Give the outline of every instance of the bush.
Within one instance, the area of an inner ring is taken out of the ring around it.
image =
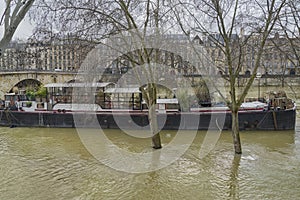
[[[34,100],[35,98],[35,92],[31,90],[27,90],[26,93],[27,98],[30,100]]]
[[[36,93],[35,92],[35,96],[42,98],[45,98],[47,95],[47,91],[45,87],[41,86],[40,87]]]
[[[32,106],[32,102],[26,102],[26,106],[29,107],[31,107]]]

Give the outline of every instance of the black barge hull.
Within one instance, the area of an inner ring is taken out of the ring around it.
[[[117,114],[109,112],[101,113],[76,113],[68,112],[64,113],[52,112],[26,112],[18,111],[0,110],[0,126],[17,127],[48,127],[63,128],[86,127],[90,127],[108,129],[117,129],[121,128],[126,129],[147,129],[149,123],[147,113],[143,112],[135,112],[130,114],[130,116],[120,113]],[[231,113],[201,113],[193,112],[181,113],[177,113],[157,114],[159,125],[162,129],[169,130],[176,130],[180,129],[189,130],[201,130],[214,129],[231,130]],[[239,125],[241,130],[295,130],[296,114],[296,110],[280,110],[276,111],[268,110],[270,111],[244,112],[239,113]]]

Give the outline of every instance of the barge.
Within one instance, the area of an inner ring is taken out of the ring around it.
[[[97,94],[102,94],[93,99],[93,103],[85,104],[81,102],[74,102],[74,91],[69,89],[76,87],[83,87],[83,85],[76,83],[68,84],[49,84],[45,86],[49,92],[45,102],[29,101],[24,95],[16,94],[10,94],[6,96],[6,109],[0,110],[0,125],[12,127],[44,127],[67,128],[83,127],[109,129],[136,129],[140,130],[149,129],[148,112],[144,105],[141,93],[136,87],[131,89],[108,87],[111,84],[98,84],[94,87],[100,88],[100,93],[97,89]],[[226,130],[230,130],[232,121],[230,111],[226,106],[201,107],[194,107],[185,112],[180,110],[178,99],[174,98],[172,99],[157,99],[157,116],[159,128],[163,130],[206,130],[211,129]],[[242,104],[239,113],[239,126],[241,130],[294,130],[296,122],[296,109],[294,105],[291,101],[285,98],[278,98],[267,104],[260,102],[250,102]],[[85,98],[89,95],[83,96],[81,95],[80,100]],[[285,105],[279,103],[284,101]],[[117,99],[112,97],[117,95]],[[13,104],[13,107],[8,106]]]
[[[63,128],[86,127],[92,127],[96,128],[99,126],[104,129],[117,129],[121,127],[126,129],[137,129],[144,130],[149,125],[147,112],[131,112],[128,118],[128,113],[100,112],[93,113],[87,112],[64,112],[42,111],[28,112],[20,111],[0,110],[0,126],[19,127],[48,127]],[[231,129],[231,113],[229,112],[224,113],[220,112],[169,112],[167,113],[158,113],[157,116],[160,128],[162,129],[169,130],[176,130],[180,129],[187,130],[196,130],[219,129],[226,130]],[[296,109],[291,109],[289,110],[284,110],[252,111],[239,112],[239,126],[241,130],[295,130],[296,114]],[[75,118],[81,118],[83,123],[75,123]]]

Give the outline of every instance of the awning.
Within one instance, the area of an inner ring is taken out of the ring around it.
[[[106,93],[140,93],[142,92],[138,89],[140,88],[108,88],[103,92]]]
[[[109,86],[107,85],[111,85],[115,83],[107,82],[100,82],[102,83],[97,82],[95,83],[52,83],[44,85],[44,87],[49,88],[80,88],[86,87],[87,88],[103,88]]]
[[[157,104],[178,104],[178,99],[177,98],[173,98],[171,99],[158,99],[156,100]]]

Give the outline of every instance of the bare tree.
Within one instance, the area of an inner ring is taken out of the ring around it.
[[[220,60],[215,60],[215,62],[223,62],[222,65],[218,66],[229,86],[229,98],[226,100],[226,94],[219,94],[224,98],[232,113],[232,133],[235,152],[238,154],[242,153],[240,138],[239,134],[238,111],[248,92],[251,87],[261,63],[261,59],[263,54],[266,42],[272,31],[283,9],[286,4],[287,0],[269,0],[262,2],[246,0],[231,0],[227,1],[213,0],[198,1],[194,0],[163,1],[157,0],[148,0],[144,1],[106,0],[85,3],[80,1],[65,1],[55,0],[51,1],[39,0],[37,5],[40,9],[35,10],[32,14],[38,24],[36,34],[42,37],[48,37],[54,34],[72,34],[80,40],[87,40],[96,43],[101,43],[102,39],[110,37],[124,31],[128,31],[134,29],[141,30],[136,33],[142,38],[146,38],[147,33],[150,29],[177,32],[182,31],[188,36],[199,34],[203,35],[210,44],[215,47],[224,57]],[[136,52],[138,56],[128,53],[127,58],[133,66],[148,63],[158,58],[158,51],[145,48],[141,48]],[[244,67],[244,58],[249,55],[248,48],[252,49],[251,55],[253,55],[251,67],[252,73],[242,88],[238,91],[237,86],[239,82],[238,78]],[[149,109],[149,119],[153,135],[152,140],[155,148],[161,147],[159,134],[157,132],[157,119],[154,110]],[[146,88],[142,91],[147,102],[149,108],[155,108],[157,91],[155,84],[148,84]]]
[[[0,26],[4,26],[3,35],[1,39],[0,37],[0,56],[4,55],[4,51],[11,40],[16,30],[20,23],[24,18],[26,14],[29,10],[33,4],[34,0],[19,0],[15,1],[11,0],[5,0],[5,8],[3,14],[1,15],[0,22]]]
[[[232,134],[235,152],[237,155],[242,153],[239,131],[238,111],[248,92],[251,87],[261,63],[261,59],[263,54],[266,42],[272,31],[283,9],[286,4],[286,0],[269,0],[262,2],[256,1],[240,0],[222,1],[218,0],[192,1],[179,1],[179,7],[173,6],[178,21],[181,25],[182,29],[187,35],[192,34],[201,34],[214,46],[221,51],[224,56],[223,65],[218,69],[228,75],[224,77],[229,85],[229,97],[226,101],[227,105],[230,109],[232,114]],[[245,51],[249,46],[254,48],[254,53],[252,73],[244,87],[237,89],[238,81],[238,77],[243,68],[243,57],[247,55],[247,51]]]
[[[300,1],[298,0],[289,0],[288,2],[287,0],[287,5],[284,10],[284,11],[279,17],[278,23],[277,26],[278,38],[281,34],[281,40],[284,40],[285,45],[277,44],[273,45],[284,55],[285,55],[285,59],[289,61],[290,63],[291,70],[295,70],[290,74],[294,74],[299,73],[299,68],[297,72],[297,67],[299,67],[300,63],[300,57],[299,53],[300,45],[300,22],[299,24],[300,18],[299,10],[300,8]]]
[[[141,48],[133,53],[129,51],[125,56],[132,66],[151,66],[152,61],[157,62],[159,55],[158,51],[143,46],[143,40],[147,37],[148,31],[158,31],[166,28],[171,24],[167,14],[168,10],[160,0],[133,1],[117,0],[108,0],[96,1],[85,3],[81,1],[68,1],[52,0],[54,1],[39,0],[37,4],[38,9],[31,13],[32,18],[34,18],[37,24],[36,35],[39,38],[48,38],[55,34],[68,34],[72,33],[73,37],[79,40],[89,41],[96,44],[102,44],[103,39],[107,38],[127,30],[130,35],[132,33],[141,39]],[[149,82],[146,87],[140,87],[148,107],[149,112],[148,117],[151,130],[153,147],[157,149],[161,148],[161,144],[156,113],[157,86],[155,83],[155,79],[153,71],[155,67],[150,67],[146,67],[142,70],[148,74]],[[139,74],[135,72],[137,78],[139,81]],[[131,32],[133,29],[138,31]],[[133,44],[125,44],[129,46]],[[117,48],[112,46],[112,48]]]

